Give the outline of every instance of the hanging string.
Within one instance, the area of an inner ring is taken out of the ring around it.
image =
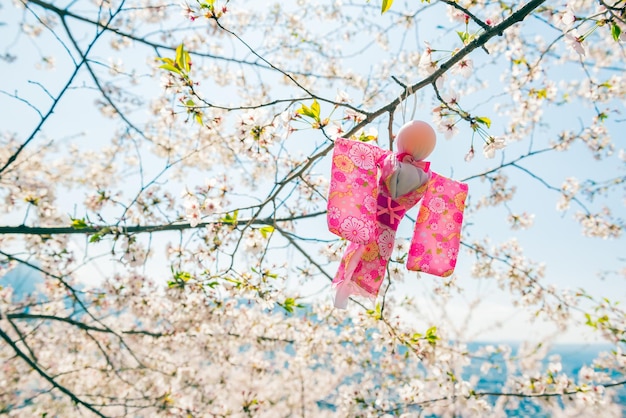
[[[406,119],[407,103],[408,97],[412,95],[414,100],[413,107],[411,115],[411,120],[414,120],[417,106],[417,96],[414,94],[413,89],[411,85],[410,85],[405,88],[407,92],[402,103],[402,123],[404,124],[406,123]]]

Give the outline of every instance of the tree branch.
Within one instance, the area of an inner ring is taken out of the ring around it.
[[[69,397],[74,403],[79,404],[83,406],[100,417],[107,417],[96,409],[89,403],[85,402],[64,386],[60,384],[43,370],[39,365],[32,360],[23,352],[19,348],[7,334],[0,328],[0,338],[4,340],[14,351],[18,357],[22,358],[30,367],[53,386]]]
[[[179,231],[191,229],[199,229],[209,225],[232,224],[231,221],[216,220],[216,221],[202,222],[193,227],[188,223],[177,223],[158,225],[149,225],[125,226],[105,225],[89,226],[82,228],[68,227],[64,226],[50,227],[33,227],[24,225],[14,226],[0,226],[0,235],[4,234],[33,235],[89,235],[99,233],[109,230],[111,234],[116,233],[123,234],[146,233],[169,231]],[[287,222],[310,218],[325,215],[325,212],[317,212],[285,218],[273,219],[275,218],[267,218],[251,220],[249,219],[240,219],[235,222],[236,225],[273,225],[277,222]]]
[[[83,330],[97,332],[115,334],[111,329],[98,327],[86,324],[86,323],[75,320],[69,317],[62,317],[53,315],[39,314],[33,314],[23,312],[19,313],[5,314],[5,318],[12,319],[33,320],[33,319],[63,322],[77,327]],[[143,330],[123,330],[119,333],[130,335],[144,335],[157,338],[164,337],[172,335],[172,333],[160,333]]]

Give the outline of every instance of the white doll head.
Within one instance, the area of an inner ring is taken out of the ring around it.
[[[396,141],[398,153],[407,153],[413,156],[414,160],[423,160],[431,154],[436,144],[436,134],[432,127],[427,123],[422,121],[410,121],[401,127],[396,137]]]

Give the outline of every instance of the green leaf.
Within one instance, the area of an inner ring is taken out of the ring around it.
[[[291,313],[293,313],[293,308],[295,304],[295,300],[292,298],[287,298],[281,306],[288,312]]]
[[[278,274],[274,273],[272,273],[268,270],[265,270],[262,274],[263,277],[268,277],[274,279],[278,278]]]
[[[621,33],[621,29],[617,24],[613,23],[611,26],[611,33],[614,40],[617,41],[619,40]]]
[[[230,214],[226,214],[222,219],[221,217],[220,221],[227,224],[236,225],[237,223],[238,214],[238,210],[235,210],[232,215]]]
[[[314,117],[314,115],[311,109],[307,106],[303,104],[302,105],[298,110],[297,108],[296,113],[306,116],[310,117]]]
[[[174,275],[175,280],[184,282],[188,282],[192,277],[192,276],[189,272],[181,271],[176,271],[175,270]]]
[[[366,311],[367,314],[373,318],[373,319],[378,320],[382,319],[382,311],[381,306],[378,302],[375,307],[375,309],[369,310]]]
[[[183,60],[184,56],[183,58],[184,47],[183,44],[181,44],[176,48],[176,52],[175,61],[179,68],[184,68]]]
[[[168,280],[167,282],[168,288],[183,288],[187,282],[193,278],[192,274],[188,272],[175,270],[172,265],[171,270],[173,276],[173,280]]]
[[[159,68],[182,75],[182,73],[178,68],[171,64],[167,63],[166,64],[162,64]]]
[[[304,308],[304,305],[300,304],[297,303],[295,298],[287,298],[283,303],[279,303],[277,304],[283,308],[283,309],[289,313],[293,313],[295,308]]]
[[[376,140],[377,138],[376,136],[370,135],[365,134],[365,132],[362,132],[358,139],[361,142],[367,142]]]
[[[244,284],[240,281],[236,279],[227,277],[223,279],[224,280],[235,285],[236,288],[241,288],[243,285]]]
[[[313,103],[311,106],[311,110],[312,110],[314,114],[314,118],[319,122],[320,121],[320,117],[321,109],[319,103],[314,99]]]
[[[319,103],[314,99],[313,103],[310,108],[307,106],[303,104],[300,108],[296,110],[296,113],[309,117],[314,119],[315,121],[320,122],[320,111],[321,111]]]
[[[487,126],[487,128],[490,128],[491,124],[491,122],[490,118],[486,117],[477,117],[475,118],[476,122],[483,124]]]
[[[597,328],[597,324],[593,321],[590,314],[589,313],[585,313],[586,320],[585,324],[591,327],[596,328]]]
[[[72,220],[71,227],[75,229],[83,229],[88,227],[88,225],[84,219],[85,218],[77,219],[72,218]]]
[[[383,0],[382,5],[381,14],[383,14],[389,10],[393,3],[393,0]]]
[[[469,37],[469,34],[466,32],[457,31],[457,33],[464,45],[465,44],[466,44]]]
[[[208,8],[209,10],[213,10],[214,8],[214,6],[215,0],[208,0],[205,2],[200,4],[200,7],[203,8]]]
[[[189,72],[190,68],[190,63],[189,54],[184,50],[184,46],[185,45],[181,44],[177,47],[176,52],[176,63],[178,67],[178,68],[183,69],[185,73]]]
[[[159,60],[167,64],[174,66],[176,65],[174,61],[170,58],[166,57],[157,57],[157,60]]]
[[[437,326],[431,326],[426,332],[425,338],[430,344],[434,344],[439,338],[436,334],[437,330]]]
[[[184,67],[183,67],[187,73],[190,71],[191,67],[191,61],[189,53],[186,51],[184,51],[183,55],[184,63]]]
[[[202,126],[204,126],[202,117],[202,113],[200,112],[195,112],[194,118],[197,123]]]
[[[94,243],[98,242],[106,235],[112,231],[109,227],[105,227],[100,230],[90,237],[89,241],[90,243]]]
[[[267,239],[268,235],[274,232],[274,230],[275,230],[273,226],[264,226],[266,227],[259,228],[259,231],[263,237],[263,238]]]

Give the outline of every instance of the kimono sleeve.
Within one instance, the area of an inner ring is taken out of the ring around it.
[[[335,142],[332,159],[331,176],[327,207],[327,221],[329,230],[333,233],[352,242],[359,244],[366,244],[374,240],[376,231],[375,226],[377,205],[379,161],[390,153],[375,145],[342,138],[338,138]]]
[[[423,198],[416,223],[407,261],[407,269],[414,271],[420,271],[446,278],[453,273],[457,260],[459,250],[463,217],[468,189],[468,185],[433,173]]]

